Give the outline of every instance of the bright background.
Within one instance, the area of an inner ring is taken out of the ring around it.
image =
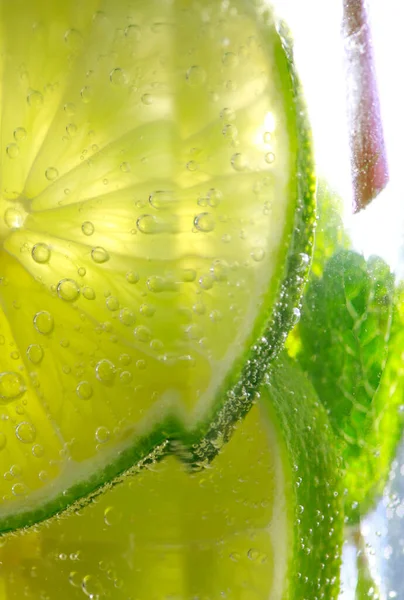
[[[353,217],[350,213],[352,199],[345,95],[344,48],[341,30],[343,0],[277,0],[276,5],[280,14],[284,15],[295,37],[295,56],[305,92],[314,134],[318,171],[344,199],[346,210],[345,219],[357,248],[366,255],[375,253],[387,260],[399,277],[404,278],[404,146],[404,104],[403,100],[404,54],[404,0],[368,0],[368,14],[372,31],[375,61],[390,174],[390,183],[367,210]],[[367,545],[367,551],[379,584],[380,600],[404,599],[404,443],[392,468],[390,481],[383,498],[375,511],[362,526]],[[345,563],[343,571],[343,592],[340,600],[353,600],[356,580],[355,550],[347,544],[345,548]]]

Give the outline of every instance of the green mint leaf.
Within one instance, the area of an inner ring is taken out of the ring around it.
[[[328,410],[331,423],[340,440],[342,456],[345,464],[346,506],[347,516],[354,520],[369,508],[384,485],[393,453],[401,431],[401,417],[398,408],[404,388],[401,373],[397,352],[399,348],[404,349],[404,337],[401,331],[399,311],[394,308],[394,277],[386,263],[378,257],[372,257],[367,261],[353,250],[337,250],[325,265],[322,277],[312,276],[303,301],[302,317],[296,331],[301,343],[296,357],[308,374],[321,400]]]

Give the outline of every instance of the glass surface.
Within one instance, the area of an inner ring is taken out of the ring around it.
[[[211,463],[194,473],[172,455],[129,474],[114,487],[107,485],[101,495],[29,530],[0,538],[0,600],[109,599],[116,600],[281,600],[286,576],[285,557],[288,553],[286,492],[289,482],[280,484],[284,458],[279,449],[279,434],[262,406],[255,405]],[[294,54],[313,130],[315,160],[320,186],[342,201],[340,232],[347,231],[354,249],[367,260],[372,254],[381,257],[395,273],[397,286],[404,274],[404,205],[402,187],[402,145],[404,122],[399,82],[404,4],[398,0],[370,0],[366,5],[389,175],[389,181],[364,210],[352,215],[354,196],[351,155],[352,122],[347,118],[355,95],[347,95],[352,76],[359,87],[360,69],[353,73],[347,62],[347,47],[361,44],[361,37],[346,39],[343,32],[343,0],[276,0],[275,9],[287,23],[294,39]],[[404,551],[404,444],[399,445],[384,492],[358,524],[346,527],[341,575],[341,600],[404,598],[402,570]],[[212,344],[220,375],[237,354],[224,358],[226,344],[235,348],[249,340],[254,304],[252,291],[260,292],[267,282],[269,266],[263,261],[258,280],[237,280],[236,300],[247,303],[244,331],[239,331],[234,324],[220,337],[212,322],[228,309],[227,299],[213,297],[209,322],[200,334],[201,347]],[[198,377],[193,377],[188,354],[177,363],[174,379],[186,374],[183,394],[190,406],[200,400],[200,385],[204,399],[218,383],[205,384],[211,375],[209,362],[201,349]],[[154,367],[152,403],[158,393],[166,393],[166,406],[176,403],[175,391],[162,389],[166,368],[153,355],[161,341],[155,339],[149,355]],[[220,199],[212,188],[210,198],[202,198],[193,224],[206,232],[213,228],[208,212]],[[155,313],[142,299],[147,291],[138,299],[137,334],[150,342],[150,333],[143,325]],[[146,132],[137,167],[152,177],[160,165],[143,162],[157,132]],[[358,549],[365,556],[368,596],[358,596]],[[123,158],[117,171],[97,186],[119,185],[132,168]],[[268,244],[266,227],[257,227],[253,261],[261,262],[262,245]],[[189,136],[199,134],[198,113],[182,106]],[[133,386],[135,399],[141,398],[146,362],[140,355],[135,358],[139,386]],[[187,72],[187,83],[203,88],[206,75],[193,65]],[[159,261],[165,250],[150,242],[142,259]],[[111,365],[99,362],[96,378],[112,385]],[[198,147],[188,157],[183,182],[197,170]],[[112,432],[100,421],[95,433],[99,445],[108,442]],[[120,365],[120,380],[131,377],[125,362],[129,355],[114,351]],[[71,411],[64,421],[71,436],[82,424]],[[92,454],[94,435],[90,445],[85,438],[77,452],[80,461]],[[114,425],[118,432],[133,398],[128,396]],[[241,153],[232,154],[233,176],[244,170]],[[132,226],[139,238],[154,221],[138,220]],[[91,397],[91,385],[85,380],[71,394]],[[154,103],[151,94],[142,93],[138,98],[141,112]],[[178,201],[160,190],[151,202],[167,204]],[[124,73],[117,69],[111,72],[112,85],[126,85]],[[91,259],[101,264],[108,261],[103,248],[97,245]],[[110,234],[108,217],[95,215],[106,239]],[[21,475],[17,463],[5,475],[17,486]],[[181,319],[187,324],[187,313],[204,309],[191,303],[182,308]],[[93,235],[91,218],[83,218],[83,236]],[[227,140],[235,135],[231,117],[222,131]],[[170,346],[171,329],[161,320],[162,338]],[[110,292],[101,298],[113,314],[115,296]],[[193,262],[181,264],[182,276],[192,278]],[[265,116],[265,127],[272,128],[268,105],[257,107]],[[120,318],[134,326],[135,318],[128,306]],[[243,118],[246,138],[253,118],[252,112]],[[223,96],[238,95],[230,79]],[[137,283],[135,271],[126,269],[126,282]],[[157,100],[165,94],[164,82],[153,91]],[[91,88],[85,85],[80,91],[85,105]],[[187,103],[198,103],[197,93],[192,87]],[[150,34],[166,35],[160,21]],[[164,80],[164,62],[152,65]],[[85,421],[92,427],[95,413],[88,409]],[[241,179],[240,188],[234,195],[241,198],[247,185]],[[76,125],[70,123],[66,136],[74,138]],[[207,265],[205,269],[215,268],[218,281],[222,264]],[[134,236],[128,236],[121,245],[132,248]],[[141,14],[141,1],[127,3]],[[138,200],[137,213],[150,217]],[[37,248],[37,263],[48,261],[38,253],[47,249]],[[175,304],[166,311],[175,322]],[[222,0],[226,11],[231,11],[231,0]],[[288,145],[285,140],[279,141],[278,152]],[[226,234],[224,215],[218,226]],[[75,287],[57,293],[76,294]],[[228,66],[237,59],[227,53]],[[255,225],[244,218],[247,231]],[[48,179],[59,175],[46,169]],[[15,141],[25,133],[15,130]],[[153,283],[161,284],[159,270]],[[255,51],[257,60],[263,60],[259,49]],[[134,30],[121,36],[140,35]],[[160,7],[174,3],[160,0]],[[275,191],[281,194],[283,179]],[[8,1],[0,0],[0,11]],[[88,300],[94,291],[87,287]],[[267,152],[267,164],[273,161]],[[159,109],[166,110],[163,100]],[[130,344],[125,336],[123,346]]]

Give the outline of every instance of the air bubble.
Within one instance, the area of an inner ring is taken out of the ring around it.
[[[68,116],[73,116],[76,112],[76,108],[74,104],[72,103],[66,103],[64,106],[64,110]]]
[[[264,249],[257,247],[252,250],[251,255],[252,259],[257,262],[261,262],[264,258],[265,257],[265,253]]]
[[[33,456],[37,458],[41,458],[44,454],[44,449],[42,445],[38,444],[34,444],[32,448],[32,452]]]
[[[113,85],[118,86],[122,86],[127,84],[128,80],[127,76],[125,72],[125,71],[120,68],[114,68],[110,73],[110,80]]]
[[[134,335],[137,340],[144,343],[149,342],[151,338],[151,334],[149,329],[145,326],[141,325],[134,329]]]
[[[107,309],[111,311],[112,312],[119,310],[119,301],[116,297],[112,296],[110,296],[106,299],[106,303]]]
[[[26,486],[22,483],[18,482],[19,483],[15,483],[12,487],[12,491],[13,495],[18,496],[22,496],[27,494],[28,490]]]
[[[101,443],[105,443],[109,441],[110,437],[110,432],[108,428],[104,426],[99,426],[101,427],[98,427],[95,433],[95,437],[97,442]]]
[[[248,558],[253,561],[256,561],[260,556],[260,552],[256,549],[254,548],[250,548],[247,553]]]
[[[132,271],[128,271],[126,274],[126,279],[128,283],[132,284],[136,284],[139,280],[139,276],[136,272]]]
[[[100,247],[94,247],[91,252],[91,256],[92,260],[98,264],[101,264],[107,262],[110,258],[108,253],[104,248]]]
[[[120,375],[120,380],[123,385],[128,385],[131,383],[133,378],[132,374],[128,371],[122,371]]]
[[[112,384],[115,378],[116,372],[115,366],[110,360],[106,359],[101,359],[97,364],[95,368],[96,376],[99,381],[104,384]]]
[[[213,286],[213,278],[209,275],[204,275],[199,278],[199,284],[202,289],[207,290],[211,289]]]
[[[194,225],[196,229],[202,232],[210,232],[214,230],[215,226],[215,221],[213,217],[210,213],[205,212],[197,215],[194,219]]]
[[[19,154],[19,148],[17,144],[16,143],[12,143],[6,146],[6,152],[9,158],[13,159],[17,157]]]
[[[25,393],[26,389],[25,383],[23,377],[19,373],[15,372],[6,372],[8,371],[0,373],[0,399],[1,403],[5,404],[11,401],[19,398]]]
[[[227,122],[232,121],[235,119],[235,113],[233,109],[229,108],[224,108],[220,113],[220,117],[223,121]]]
[[[234,170],[237,171],[243,171],[247,168],[247,164],[248,164],[245,156],[241,153],[235,153],[231,158],[231,164]]]
[[[88,103],[91,101],[93,93],[92,90],[93,89],[89,86],[85,86],[81,89],[80,93],[83,103]]]
[[[77,271],[77,272],[80,277],[84,277],[86,274],[86,269],[83,267],[79,267]]]
[[[27,97],[27,101],[29,105],[30,106],[34,108],[39,108],[43,103],[43,98],[42,94],[38,91],[33,90],[29,93]]]
[[[119,522],[120,518],[120,514],[119,513],[113,506],[110,506],[105,509],[104,514],[104,521],[106,525],[111,526],[115,525]]]
[[[209,205],[213,208],[218,206],[221,202],[222,198],[222,193],[218,190],[214,188],[210,189],[207,195],[207,201]]]
[[[71,137],[73,137],[76,135],[77,131],[77,127],[74,123],[70,123],[66,126],[66,130],[67,134]]]
[[[87,236],[91,236],[94,232],[95,229],[93,223],[90,221],[87,221],[83,222],[81,227],[83,234]]]
[[[27,421],[25,421],[18,424],[15,431],[18,440],[24,443],[31,443],[35,440],[36,436],[36,429],[34,425]]]
[[[119,319],[122,324],[126,326],[130,326],[134,324],[136,320],[135,314],[128,308],[122,308],[119,314]]]
[[[189,68],[186,74],[186,79],[189,85],[193,86],[197,86],[201,85],[205,82],[206,78],[206,73],[204,69],[198,65],[194,65]]]
[[[4,221],[7,227],[11,229],[18,229],[22,227],[24,222],[23,216],[19,210],[10,206],[4,213]]]
[[[33,323],[35,328],[40,334],[45,335],[49,335],[53,331],[54,327],[54,320],[52,315],[47,311],[40,311],[34,316]]]
[[[134,24],[132,24],[125,28],[125,35],[127,39],[137,41],[140,39],[141,35],[141,30],[139,26]]]
[[[237,136],[238,135],[238,131],[235,125],[233,124],[227,123],[222,130],[222,132],[223,136],[230,140],[234,140]]]
[[[83,591],[87,596],[93,600],[97,600],[102,595],[103,591],[102,587],[99,581],[95,576],[91,575],[86,575],[82,580],[81,586]]]
[[[120,164],[120,168],[121,172],[126,173],[130,172],[131,170],[130,164],[127,162],[123,162]]]
[[[50,181],[54,181],[57,178],[59,174],[57,169],[53,167],[50,167],[46,169],[45,174],[46,178]]]
[[[80,292],[79,287],[76,281],[72,279],[65,278],[58,283],[57,288],[57,294],[59,298],[67,302],[72,302],[76,300],[79,296]]]
[[[149,195],[149,204],[154,208],[158,210],[172,207],[171,204],[175,199],[174,194],[170,191],[158,190]]]
[[[78,397],[84,400],[87,400],[91,398],[93,394],[93,390],[91,384],[87,381],[82,381],[77,385],[76,389],[76,393]]]
[[[141,233],[148,234],[153,234],[158,232],[158,224],[156,219],[153,215],[145,214],[138,218],[136,224],[138,229]]]
[[[191,172],[196,172],[194,171],[198,170],[198,163],[194,160],[190,160],[192,161],[188,161],[186,165],[187,170]]]
[[[271,132],[266,131],[263,135],[263,139],[264,143],[269,144],[270,144],[272,140],[272,136]]]
[[[34,364],[40,364],[43,358],[44,354],[43,350],[41,346],[37,344],[32,344],[27,348],[26,352],[28,359]]]
[[[24,141],[26,139],[27,135],[25,128],[21,127],[17,127],[14,131],[13,133],[14,139],[18,142]]]
[[[238,62],[238,58],[236,54],[232,52],[227,52],[223,55],[222,60],[223,64],[227,67],[233,67],[237,66]]]
[[[152,104],[153,102],[153,98],[151,94],[146,93],[142,95],[141,100],[144,105],[148,106]]]
[[[44,264],[50,261],[51,251],[48,245],[40,242],[34,245],[31,252],[32,257],[35,262],[40,264]]]
[[[82,293],[83,297],[87,300],[93,300],[97,297],[96,296],[94,289],[88,286],[87,286],[83,288]]]
[[[73,29],[70,29],[65,32],[64,38],[65,42],[70,49],[76,51],[81,47],[83,40],[81,33],[77,30]]]
[[[269,152],[265,154],[265,160],[268,164],[272,164],[275,160],[275,154],[273,152]]]

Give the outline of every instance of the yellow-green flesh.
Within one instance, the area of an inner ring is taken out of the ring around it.
[[[210,598],[224,598],[231,600],[280,600],[287,587],[287,565],[292,553],[294,534],[289,522],[293,513],[293,501],[286,502],[289,466],[283,450],[283,443],[261,409],[255,406],[209,469],[191,476],[177,459],[171,457],[136,476],[128,476],[122,484],[103,494],[97,502],[89,505],[80,511],[46,523],[28,533],[4,537],[1,549],[0,600],[50,598],[64,600],[82,599],[86,597],[143,600]]]
[[[169,414],[186,430],[197,431],[200,424],[209,420],[217,403],[223,401],[223,387],[263,328],[277,301],[298,197],[291,192],[296,166],[296,145],[285,102],[285,61],[273,26],[261,27],[256,3],[189,0],[120,2],[115,0],[17,1],[0,3],[0,158],[0,518],[4,530],[49,516],[34,512],[56,498],[51,513],[69,503],[61,494],[84,481],[86,491],[102,483],[100,472],[126,448],[136,446],[138,439],[159,428]]]

